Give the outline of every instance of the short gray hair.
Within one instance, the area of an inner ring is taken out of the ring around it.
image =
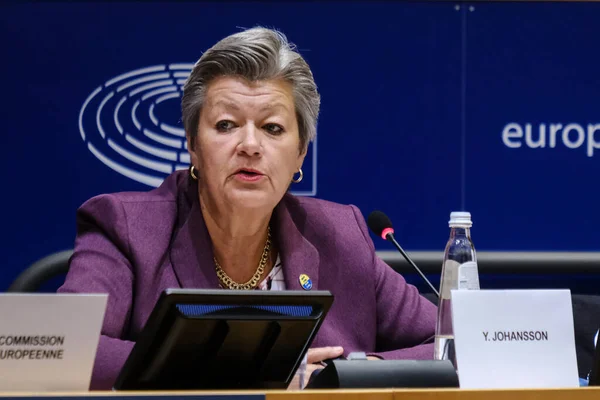
[[[316,136],[316,128],[320,105],[320,96],[309,66],[296,49],[280,31],[257,27],[231,35],[221,40],[203,54],[193,68],[185,84],[181,103],[183,124],[186,132],[192,138],[197,135],[200,113],[205,101],[207,86],[214,79],[221,76],[238,76],[252,82],[261,80],[282,79],[290,83],[292,87],[300,138],[300,150],[305,151],[308,145]]]

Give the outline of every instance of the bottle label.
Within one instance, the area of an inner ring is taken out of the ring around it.
[[[477,263],[473,261],[469,261],[462,264],[458,267],[458,289],[460,290],[464,289],[469,290],[478,290],[480,289]]]

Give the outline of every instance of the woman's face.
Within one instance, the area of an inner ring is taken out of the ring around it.
[[[295,172],[301,167],[306,152],[300,152],[300,141],[291,85],[281,80],[260,81],[251,83],[243,79],[234,77],[220,77],[211,82],[207,89],[205,101],[199,120],[198,132],[193,149],[188,136],[188,146],[192,162],[199,170],[202,197],[208,196],[218,204],[224,203],[236,207],[274,209],[288,188]]]

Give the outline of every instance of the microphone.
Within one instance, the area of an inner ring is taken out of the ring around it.
[[[392,242],[410,265],[418,272],[421,277],[429,286],[439,299],[439,293],[418,267],[416,265],[408,256],[396,240],[394,236],[394,230],[391,222],[387,215],[382,212],[377,210],[372,212],[368,217],[367,224],[371,231],[385,240]]]

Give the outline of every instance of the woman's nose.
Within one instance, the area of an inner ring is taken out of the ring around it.
[[[238,145],[238,150],[251,156],[260,155],[261,148],[260,137],[260,133],[253,124],[248,124],[244,126],[240,133],[240,141]]]

